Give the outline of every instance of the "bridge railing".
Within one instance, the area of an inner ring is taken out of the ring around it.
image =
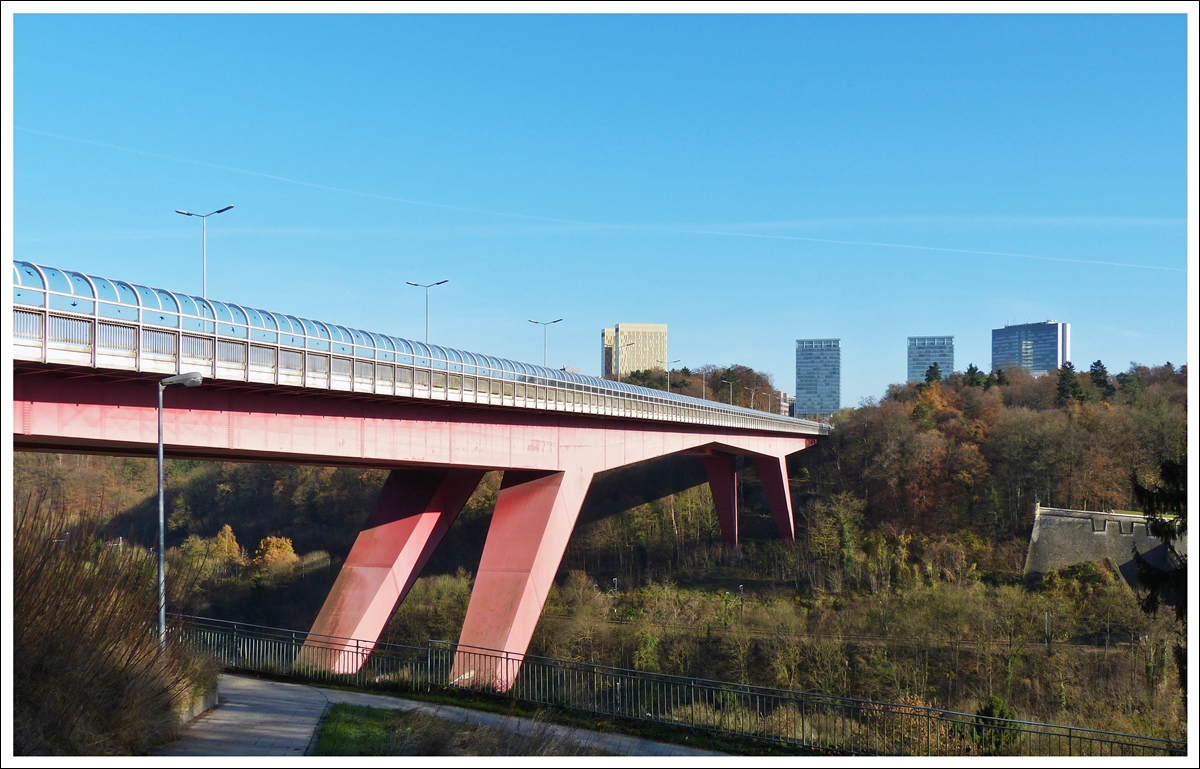
[[[952,756],[975,755],[1032,756],[1186,756],[1187,742],[1012,719],[992,718],[918,705],[875,701],[706,680],[467,647],[433,640],[423,647],[377,644],[287,630],[193,617],[175,617],[173,630],[195,648],[210,653],[226,669],[266,673],[298,679],[402,692],[457,689],[604,716],[757,739],[805,750],[839,754]],[[335,659],[343,663],[349,653],[363,664],[354,673],[335,673]]]
[[[12,345],[15,360],[172,375],[196,370],[214,379],[400,397],[813,435],[828,434],[828,425],[484,355],[153,288],[15,261]]]

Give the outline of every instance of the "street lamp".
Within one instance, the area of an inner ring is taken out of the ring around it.
[[[202,219],[202,297],[207,299],[206,282],[206,221],[209,216],[223,213],[235,207],[232,204],[207,214],[197,214],[182,210],[176,209],[175,213],[191,217],[198,217]]]
[[[722,379],[721,382],[729,385],[729,389],[730,393],[729,398],[730,405],[732,405],[732,400],[733,382],[729,380]]]
[[[194,387],[202,384],[202,375],[198,372],[190,372],[161,380],[158,384],[157,393],[158,438],[157,449],[158,483],[158,607],[159,641],[160,653],[165,653],[166,641],[165,553],[164,494],[164,441],[163,418],[163,393],[166,387],[182,383],[185,387]]]
[[[543,366],[547,367],[547,330],[548,326],[562,321],[564,319],[560,318],[553,321],[543,322],[530,319],[529,322],[535,324],[542,325],[544,332]]]
[[[659,360],[659,362],[664,364],[666,368],[666,372],[667,392],[670,393],[670,374],[671,370],[670,366],[674,363],[681,362],[681,359],[676,359],[672,361]]]
[[[429,342],[429,288],[441,285],[448,283],[448,279],[429,284],[420,284],[409,281],[405,281],[409,286],[420,287],[425,289],[425,342],[427,346]]]
[[[750,408],[753,409],[754,407],[754,401],[757,388],[742,387],[744,391],[750,391],[751,395]]]

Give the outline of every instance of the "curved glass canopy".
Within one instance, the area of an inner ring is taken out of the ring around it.
[[[804,422],[769,413],[569,372],[421,342],[220,301],[14,260],[13,271],[13,305],[41,308],[114,320],[215,335],[221,337],[385,361],[560,388],[569,383],[568,389],[588,388],[592,392],[642,400],[653,400],[762,419]]]

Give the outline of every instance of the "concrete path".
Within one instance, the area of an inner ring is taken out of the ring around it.
[[[691,756],[720,754],[630,736],[598,732],[524,718],[375,694],[337,690],[224,674],[219,677],[220,706],[192,721],[179,740],[164,747],[157,755],[170,756],[264,755],[281,756],[301,756],[311,752],[317,726],[327,705],[341,702],[368,707],[417,711],[443,719],[519,733],[541,730],[547,734],[613,755],[636,756]]]
[[[217,707],[193,720],[186,728],[181,739],[167,745],[156,754],[165,756],[204,756],[237,755],[304,756],[329,699],[323,690],[301,684],[285,683],[240,676],[221,674],[218,679],[219,703]]]

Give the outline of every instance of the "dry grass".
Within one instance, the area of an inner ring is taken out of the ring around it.
[[[179,725],[179,712],[197,689],[215,685],[216,668],[171,642],[165,655],[160,654],[156,629],[156,561],[150,553],[127,542],[110,546],[87,521],[73,521],[33,497],[14,518],[14,665],[12,676],[14,695],[13,736],[16,755],[104,755],[141,754],[170,738]],[[184,577],[174,581],[182,589]]]

